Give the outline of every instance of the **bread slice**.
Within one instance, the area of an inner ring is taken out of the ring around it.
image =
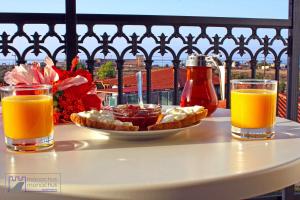
[[[207,112],[208,110],[203,108],[197,112],[192,112],[194,113],[187,114],[185,118],[168,122],[163,122],[163,120],[166,115],[167,114],[161,114],[158,119],[156,123],[156,124],[153,125],[148,127],[148,130],[156,130],[173,129],[187,127],[197,123],[201,121],[201,119],[205,118],[207,116]]]
[[[83,126],[100,129],[110,130],[127,131],[138,131],[139,127],[137,126],[133,126],[132,124],[119,122],[118,123],[114,123],[118,120],[110,121],[103,121],[95,119],[82,116],[77,113],[72,113],[70,116],[71,121],[78,125]]]

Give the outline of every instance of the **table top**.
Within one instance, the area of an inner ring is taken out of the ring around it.
[[[112,140],[107,137],[86,129],[77,127],[71,124],[67,125],[59,125],[55,127],[55,149],[46,152],[32,153],[19,153],[6,150],[3,140],[3,130],[0,135],[0,194],[7,198],[38,199],[57,199],[57,195],[62,199],[175,199],[242,199],[256,196],[276,190],[298,182],[300,178],[300,124],[281,118],[277,118],[275,138],[271,140],[257,141],[240,141],[232,138],[230,131],[230,110],[218,109],[212,116],[205,119],[198,126],[184,131],[176,135],[157,140],[133,141]],[[18,193],[5,191],[5,177],[6,173],[59,173],[61,178],[61,185],[60,192],[54,193]]]

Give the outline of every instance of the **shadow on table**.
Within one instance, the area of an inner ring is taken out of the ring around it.
[[[160,146],[182,145],[195,144],[217,143],[234,142],[244,142],[231,138],[230,123],[220,116],[221,117],[214,117],[214,119],[207,118],[196,127],[190,129],[182,132],[176,135],[164,138],[152,140],[128,140],[102,139],[74,140],[55,141],[54,151],[79,151],[84,150],[105,149],[130,148]],[[300,138],[300,126],[297,124],[289,121],[283,120],[277,123],[276,130],[276,134],[274,140],[283,139]]]
[[[125,148],[147,147],[156,146],[182,145],[191,144],[211,143],[218,142],[227,142],[231,141],[230,131],[230,127],[226,127],[226,132],[228,133],[224,134],[224,127],[228,126],[228,122],[219,122],[211,121],[207,120],[200,123],[199,126],[178,133],[178,134],[164,138],[147,140],[119,140],[106,138],[104,139],[80,140],[72,140],[56,141],[54,147],[54,151],[70,151],[83,150],[102,149]],[[214,128],[214,132],[206,130],[211,130],[212,125]]]

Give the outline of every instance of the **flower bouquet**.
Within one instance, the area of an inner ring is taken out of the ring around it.
[[[70,70],[64,70],[57,68],[49,57],[45,58],[46,67],[41,67],[39,63],[34,63],[31,65],[23,65],[15,66],[13,70],[6,73],[4,79],[7,84],[14,85],[19,85],[23,84],[27,85],[42,84],[49,84],[53,86],[54,124],[70,122],[70,114],[92,109],[101,110],[101,99],[96,94],[96,85],[94,84],[92,76],[89,72],[79,61],[78,55],[72,61],[72,65]]]

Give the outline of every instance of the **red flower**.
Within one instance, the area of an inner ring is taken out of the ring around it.
[[[79,57],[77,56],[74,58],[73,58],[71,66],[71,71],[77,70],[76,69],[77,64],[78,66],[79,61]]]
[[[70,71],[60,69],[55,66],[53,66],[53,68],[57,73],[59,77],[59,81],[56,83],[58,83],[67,78],[71,77],[71,72],[68,72]]]
[[[53,116],[54,124],[58,124],[60,122],[60,118],[61,114],[59,111],[54,110]]]
[[[59,80],[53,86],[53,90],[56,103],[54,113],[54,120],[56,124],[60,122],[70,121],[70,114],[75,113],[81,112],[86,110],[97,109],[97,110],[101,109],[101,101],[99,97],[95,94],[87,94],[96,88],[94,84],[92,74],[90,74],[88,70],[82,69],[75,69],[79,62],[79,58],[77,55],[72,61],[71,71],[62,70],[57,68],[54,65],[53,69],[57,72],[59,76]],[[76,77],[78,75],[85,77],[89,82],[77,86],[73,86],[66,89],[62,91],[58,91],[58,86],[60,82],[68,78],[72,77]]]
[[[79,99],[75,96],[71,95],[67,93],[63,93],[58,99],[58,105],[60,109],[58,111],[56,108],[56,112],[60,113],[55,115],[59,117],[59,121],[68,121],[70,120],[69,116],[73,113],[81,112],[85,110],[85,108],[83,104],[81,99]]]
[[[79,70],[76,70],[73,74],[74,77],[78,75],[85,77],[88,81],[90,83],[91,83],[93,82],[93,78],[91,73],[87,70],[81,69],[77,69]]]
[[[83,105],[84,103],[85,110],[89,110],[93,109],[100,110],[101,108],[101,103],[102,103],[100,98],[95,94],[89,94],[82,97],[82,99]]]
[[[65,92],[67,96],[76,96],[74,97],[79,98],[86,94],[92,89],[91,84],[87,83],[86,83],[84,84],[83,84],[79,86],[73,86],[64,90],[64,94]]]

